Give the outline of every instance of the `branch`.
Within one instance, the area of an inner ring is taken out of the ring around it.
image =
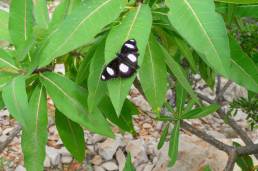
[[[216,97],[215,100],[216,101],[220,100],[222,96],[223,96],[225,92],[229,87],[232,83],[232,81],[230,80],[228,80],[221,90],[220,90],[216,93]]]
[[[226,120],[226,121],[231,128],[232,126],[232,129],[236,132],[246,145],[253,145],[254,143],[252,141],[243,129],[231,118],[226,114],[224,110],[220,108],[216,111],[220,117],[221,119]],[[203,100],[211,104],[211,103],[215,103],[215,101],[205,96],[198,93],[198,97]],[[258,154],[255,154],[255,156],[258,160]]]
[[[191,125],[184,121],[182,121],[181,124],[182,128],[190,132],[200,138],[212,145],[221,150],[227,153],[228,154],[232,151],[233,147],[223,143],[212,136],[209,135],[203,131],[199,130],[195,128]]]
[[[237,154],[241,155],[245,155],[258,154],[258,144],[252,144],[254,145],[250,145],[242,147],[238,147],[237,150]]]
[[[22,127],[19,125],[15,127],[9,134],[10,134],[4,142],[0,144],[0,153],[2,153],[2,152],[9,143],[11,143],[11,142],[16,135],[20,132]]]
[[[235,149],[231,149],[233,150],[229,153],[228,157],[229,155],[228,160],[226,166],[224,170],[225,171],[233,171],[235,163],[237,157],[237,153],[236,153]]]

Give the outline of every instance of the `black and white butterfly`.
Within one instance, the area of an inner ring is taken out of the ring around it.
[[[138,61],[138,57],[139,55],[136,40],[134,39],[128,39],[123,45],[119,54],[118,52],[116,58],[112,60],[109,64],[107,64],[102,72],[101,76],[101,80],[103,80],[105,81],[110,79],[119,77],[124,78],[126,78],[132,76],[136,71],[139,67],[137,63]]]

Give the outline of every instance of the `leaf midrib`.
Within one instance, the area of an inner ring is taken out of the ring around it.
[[[20,70],[18,68],[9,62],[5,60],[2,58],[0,58],[0,62],[1,61],[6,64],[10,66],[12,68],[16,70]]]
[[[132,29],[135,24],[137,17],[139,14],[140,10],[142,6],[141,3],[138,7],[138,8],[135,15],[133,19],[130,27],[127,34],[126,39],[125,37],[124,42],[128,39],[129,39],[129,37],[131,33]],[[123,97],[121,95],[122,84],[123,82],[121,78],[119,80],[119,88],[120,86],[119,90],[118,94],[119,92],[119,98],[120,96],[119,100],[120,99],[119,101],[123,101],[121,100]]]
[[[83,24],[93,15],[97,12],[108,3],[112,0],[108,0],[106,1],[98,7],[95,9],[81,21],[78,25],[74,30],[75,31],[72,31],[70,35],[67,36],[67,37],[62,44],[53,51],[52,54],[48,55],[51,56],[55,55],[56,51],[57,53],[59,49],[60,50],[70,39],[78,30],[81,26]]]
[[[187,0],[183,0],[184,4],[185,3],[188,8],[192,13],[198,24],[205,35],[205,36],[207,39],[213,50],[217,57],[217,58],[220,62],[220,64],[224,64],[223,63],[220,59],[220,56],[216,49],[216,48],[213,43],[210,37],[209,36],[209,35],[205,29],[205,28],[201,22],[200,19],[193,8],[192,7]]]
[[[82,106],[72,97],[68,95],[70,94],[68,94],[59,86],[53,81],[47,77],[42,74],[40,76],[44,79],[51,83],[53,85],[60,91],[62,92],[60,93],[63,93],[69,100],[70,101],[75,105],[80,108],[80,109],[83,113],[87,113],[86,112],[83,108],[84,107],[80,107]]]
[[[152,73],[152,78],[154,89],[155,102],[158,107],[157,100],[157,89],[156,91],[157,86],[155,80],[155,75],[154,71],[155,69],[154,68],[153,55],[150,48],[150,44],[148,43],[147,45],[150,57],[151,66],[152,70],[151,69]]]

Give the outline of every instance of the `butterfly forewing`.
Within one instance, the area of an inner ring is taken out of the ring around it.
[[[116,58],[114,59],[107,65],[106,66],[103,71],[101,77],[102,80],[108,80],[114,78],[120,77],[125,78],[132,76],[136,71],[138,67],[137,61],[139,56],[137,47],[136,42],[134,39],[129,39],[131,40],[127,40],[123,45],[120,51],[120,53],[118,53]]]

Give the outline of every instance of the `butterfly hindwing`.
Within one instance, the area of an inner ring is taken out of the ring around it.
[[[133,39],[129,39],[131,40],[127,40],[123,45],[120,51],[120,53],[118,53],[116,58],[111,61],[104,69],[102,73],[101,78],[103,80],[108,80],[114,78],[120,77],[125,78],[132,76],[136,71],[138,67],[138,65],[137,63],[139,54],[138,53],[138,49],[136,43],[137,42]]]

